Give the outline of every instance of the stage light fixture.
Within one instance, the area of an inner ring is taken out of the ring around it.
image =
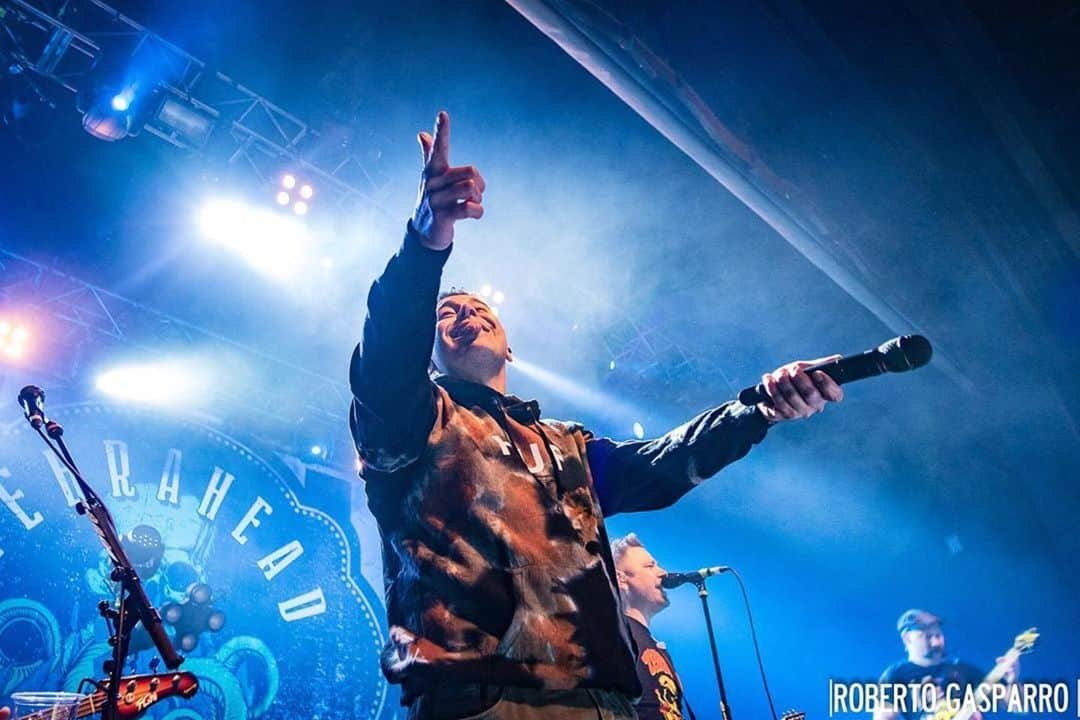
[[[636,439],[643,439],[645,435],[645,431],[643,425],[639,422],[635,422],[633,425],[633,433]]]
[[[173,97],[167,97],[157,114],[157,122],[169,131],[172,137],[190,146],[198,149],[204,147],[208,141],[213,131],[215,123],[215,118],[210,110],[195,107]]]
[[[306,184],[300,187],[300,195],[303,199],[307,200],[312,198],[314,193],[313,186]]]
[[[285,206],[289,204],[291,200],[289,193],[285,191],[279,191],[276,196],[276,201],[278,205]]]
[[[319,457],[323,455],[324,451],[323,446],[316,444],[311,447],[310,451],[313,456]]]
[[[294,175],[289,174],[285,174],[281,179],[281,183],[283,187],[290,190],[294,188],[297,181]]]
[[[613,358],[609,363],[608,367],[609,371],[614,371],[616,368],[616,362]]]
[[[155,55],[155,50],[146,44],[142,44],[132,52],[104,49],[97,55],[91,68],[84,78],[78,90],[76,104],[83,116],[82,123],[84,130],[99,139],[112,142],[137,134],[148,118],[155,110],[160,99],[159,90],[164,71]]]
[[[480,286],[480,295],[485,298],[491,297],[492,289],[492,285],[486,283]]]
[[[492,293],[491,297],[492,301],[496,304],[502,304],[505,299],[505,294],[501,291],[497,290]]]
[[[308,211],[308,207],[307,203],[301,200],[296,202],[293,207],[294,213],[299,216],[305,215]]]

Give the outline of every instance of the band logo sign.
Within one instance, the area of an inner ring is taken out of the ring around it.
[[[304,483],[273,453],[260,451],[202,423],[102,404],[81,404],[54,409],[51,413],[65,425],[67,441],[84,475],[111,510],[128,552],[179,651],[187,658],[181,668],[197,675],[201,691],[188,701],[173,697],[154,704],[146,715],[161,720],[228,720],[292,718],[381,718],[393,715],[378,662],[385,631],[381,600],[359,573],[361,552],[378,552],[378,548],[361,548],[350,525],[349,484],[328,475],[308,473]],[[21,420],[0,430],[0,702],[19,690],[75,690],[85,677],[103,678],[101,664],[108,656],[107,631],[97,612],[98,601],[116,598],[109,563],[89,523],[73,511],[80,496],[73,477]],[[144,632],[133,636],[133,663],[124,673],[148,672],[154,648]]]

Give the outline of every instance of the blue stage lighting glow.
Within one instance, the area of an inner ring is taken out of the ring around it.
[[[636,439],[643,439],[645,435],[645,431],[643,425],[639,422],[634,422],[633,427],[633,433]]]
[[[289,193],[285,191],[279,191],[276,196],[276,201],[278,205],[284,206],[289,204],[291,200]]]
[[[317,457],[322,456],[324,451],[321,445],[316,445],[311,446],[310,451],[312,455]]]
[[[312,198],[314,193],[313,186],[305,184],[300,189],[300,195],[303,199],[307,200]]]
[[[111,105],[113,109],[119,112],[125,112],[130,108],[131,102],[124,92],[112,97]]]

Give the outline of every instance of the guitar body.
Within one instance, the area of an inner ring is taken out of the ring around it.
[[[1036,628],[1030,628],[1015,637],[1012,647],[1006,651],[1003,657],[985,677],[975,691],[976,695],[988,691],[991,686],[998,684],[1003,680],[1008,670],[1020,656],[1032,651],[1039,636]],[[923,716],[929,720],[971,720],[978,712],[975,702],[964,702],[955,710],[947,703],[942,702],[936,712]]]

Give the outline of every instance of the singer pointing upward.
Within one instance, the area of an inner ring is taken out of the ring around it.
[[[456,221],[482,217],[485,181],[473,166],[450,166],[450,117],[439,112],[434,134],[418,134],[424,162],[417,203],[402,245],[369,292],[363,334],[351,361],[351,428],[361,458],[369,503],[381,531],[390,637],[381,665],[390,682],[401,683],[410,718],[433,720],[478,716],[493,718],[634,718],[632,703],[640,694],[630,636],[618,598],[615,568],[602,518],[618,513],[664,508],[727,464],[744,456],[775,422],[810,416],[842,396],[840,388],[824,374],[802,372],[807,362],[791,363],[763,377],[771,402],[750,407],[728,401],[655,440],[619,443],[594,436],[575,423],[542,419],[538,404],[506,394],[506,364],[514,358],[500,321],[480,298],[459,290],[439,295],[442,269],[452,249]],[[440,375],[431,380],[429,363]]]

